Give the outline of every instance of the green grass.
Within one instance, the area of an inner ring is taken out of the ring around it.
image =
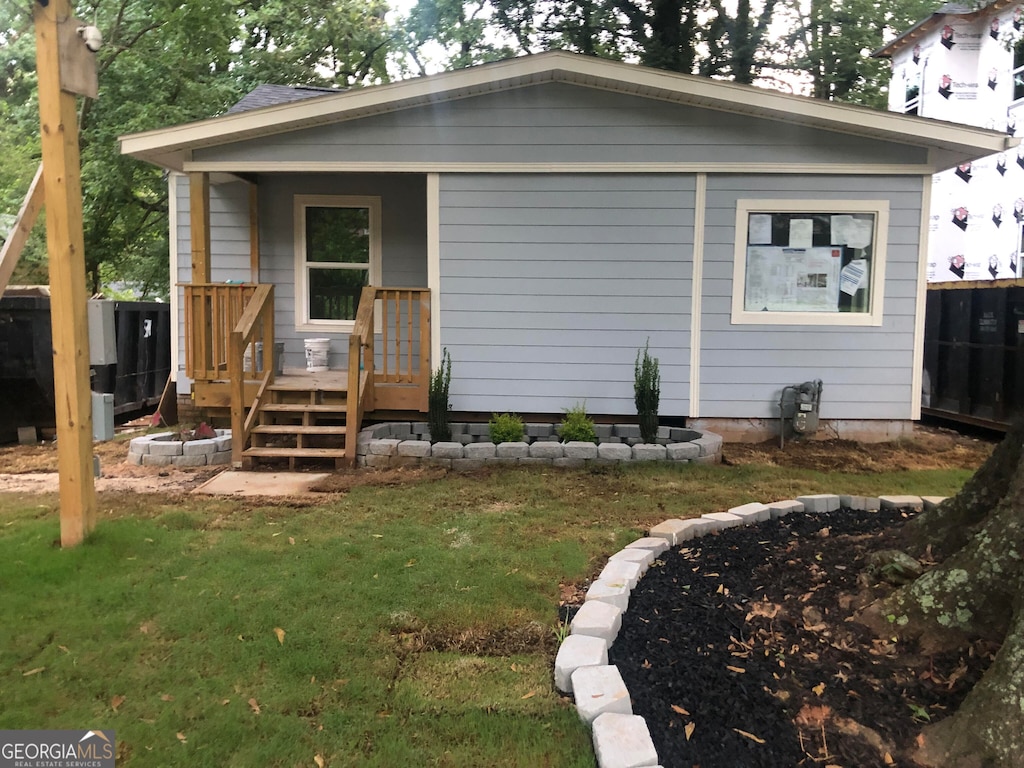
[[[953,494],[971,470],[870,475],[831,475],[775,468],[649,465],[598,472],[504,470],[393,486],[359,486],[318,506],[249,506],[234,500],[122,495],[100,497],[100,524],[85,546],[62,552],[56,498],[0,496],[0,729],[111,728],[117,731],[120,766],[312,766],[320,755],[327,765],[592,766],[590,739],[570,705],[553,691],[550,677],[560,584],[589,578],[610,554],[660,520],[815,492]]]

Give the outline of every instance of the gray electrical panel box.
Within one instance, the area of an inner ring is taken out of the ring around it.
[[[115,302],[106,300],[88,300],[88,316],[90,359],[90,366],[102,366],[115,364],[117,360],[114,313]]]
[[[100,393],[92,392],[92,396],[93,437],[94,441],[103,441],[112,440],[115,434],[114,415],[114,395],[109,393]]]

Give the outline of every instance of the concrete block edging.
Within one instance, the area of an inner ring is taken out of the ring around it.
[[[711,432],[661,427],[659,443],[647,445],[639,442],[639,438],[621,438],[618,433],[627,433],[632,425],[599,425],[616,434],[598,438],[597,442],[558,442],[557,425],[526,424],[523,442],[492,445],[485,425],[452,423],[453,442],[433,443],[429,450],[424,450],[424,443],[430,444],[430,435],[425,424],[417,422],[387,422],[366,427],[358,433],[357,466],[385,467],[399,464],[394,458],[403,456],[402,466],[430,463],[429,459],[472,459],[513,464],[574,467],[647,461],[666,461],[674,463],[721,463],[722,438]],[[454,469],[472,469],[477,465],[452,463]],[[631,442],[616,442],[625,439]]]
[[[570,633],[563,641],[566,651],[563,658],[582,644],[590,650],[591,657],[567,668],[555,663],[556,688],[572,694],[571,678],[579,669],[587,669],[580,677],[591,681],[590,699],[598,696],[623,703],[622,707],[597,711],[587,702],[577,703],[577,711],[582,721],[591,727],[598,768],[618,768],[622,757],[609,746],[626,738],[632,754],[643,754],[643,761],[634,765],[659,766],[655,748],[645,721],[628,709],[628,691],[624,696],[621,678],[615,665],[608,665],[606,649],[612,645],[621,627],[622,615],[627,612],[630,587],[621,579],[616,579],[614,586],[625,590],[609,600],[606,594],[612,583],[598,578],[580,610],[585,615],[570,624]],[[729,527],[752,525],[799,511],[827,512],[838,508],[839,495],[822,494],[764,504],[754,502],[732,509],[731,513],[712,513],[686,520],[670,519],[652,527],[648,536],[635,541],[610,557],[605,572],[619,576],[633,576],[640,570],[637,580],[642,579],[647,565],[660,553],[685,541],[722,530],[723,522]],[[881,506],[898,504],[920,511],[926,501],[916,496],[880,497],[842,496],[843,507],[856,511],[877,511]],[[928,496],[927,502],[933,507],[944,500]]]

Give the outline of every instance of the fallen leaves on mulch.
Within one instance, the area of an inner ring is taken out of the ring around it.
[[[951,714],[991,661],[992,649],[976,647],[967,652],[924,656],[894,639],[873,637],[868,629],[850,619],[857,610],[889,588],[870,579],[864,562],[873,551],[893,547],[896,529],[908,518],[903,511],[861,512],[841,511],[827,514],[796,513],[778,520],[708,536],[664,553],[635,589],[619,635],[611,649],[609,662],[618,666],[632,697],[634,713],[645,716],[663,766],[714,768],[835,765],[850,768],[911,764],[908,757],[921,726]]]

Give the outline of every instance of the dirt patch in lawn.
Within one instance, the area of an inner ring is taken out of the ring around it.
[[[886,443],[864,444],[846,440],[821,440],[809,439],[789,440],[782,449],[777,440],[757,444],[727,443],[722,451],[725,464],[755,464],[816,470],[825,472],[836,471],[859,473],[967,468],[977,468],[990,454],[999,438],[971,436],[946,428],[917,425],[911,438]]]

